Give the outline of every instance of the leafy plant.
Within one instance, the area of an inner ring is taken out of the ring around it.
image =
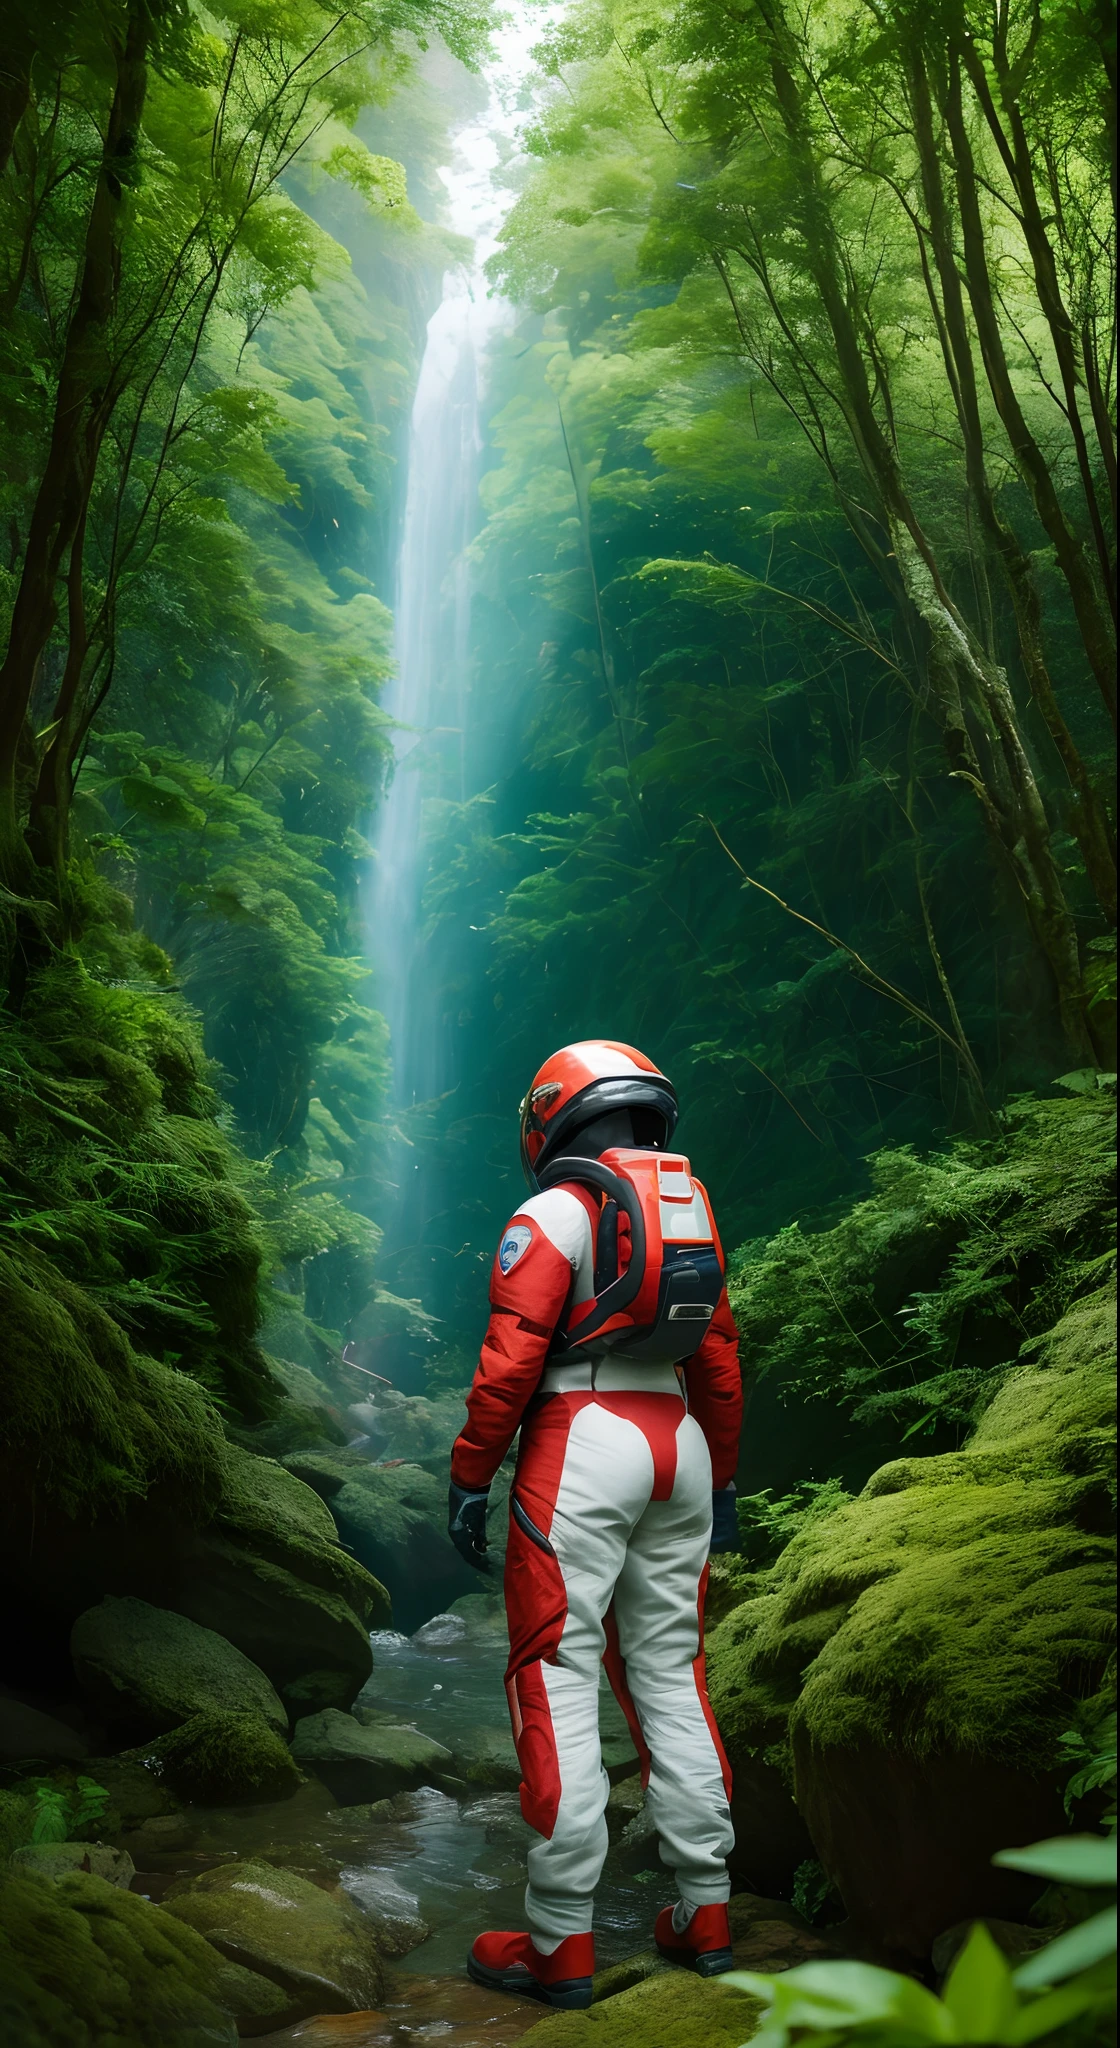
[[[1116,1816],[1115,1788],[1117,1775],[1117,1716],[1115,1706],[1109,1708],[1098,1699],[1085,1704],[1074,1727],[1066,1731],[1059,1739],[1059,1754],[1062,1761],[1076,1766],[1065,1788],[1064,1799],[1067,1814],[1071,1814],[1075,1802],[1094,1790],[1113,1787],[1111,1807],[1105,1817],[1107,1823],[1115,1826]]]
[[[791,1904],[811,1926],[820,1921],[830,1903],[835,1907],[841,1904],[835,1888],[818,1860],[808,1859],[800,1864],[795,1872],[791,1896]]]
[[[36,1844],[58,1843],[71,1839],[76,1829],[90,1822],[100,1819],[108,1807],[110,1795],[106,1789],[87,1777],[79,1775],[72,1793],[47,1783],[36,1786],[32,1841]]]
[[[822,2047],[863,2044],[868,2048],[924,2048],[924,2044],[1000,2044],[1008,2048],[1039,2041],[1071,2039],[1066,2029],[1077,2022],[1097,2020],[1115,2009],[1116,1913],[1112,1908],[1071,1929],[1014,1970],[982,1922],[976,1924],[952,1967],[941,1998],[911,1978],[856,1961],[814,1962],[775,1976],[744,1972],[731,1974],[723,1981],[763,2001],[769,2010],[750,2048],[789,2048],[793,2041],[810,2040]],[[1064,1837],[996,1855],[995,1863],[1056,1881],[1088,1887],[1116,1886],[1116,1839]]]

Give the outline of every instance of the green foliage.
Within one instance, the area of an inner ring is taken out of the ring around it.
[[[1095,1791],[1112,1789],[1110,1809],[1104,1816],[1109,1825],[1116,1826],[1117,1738],[1114,1667],[1111,1687],[1080,1705],[1073,1727],[1064,1731],[1059,1739],[1058,1754],[1061,1763],[1067,1768],[1074,1766],[1065,1788],[1064,1800],[1067,1814],[1072,1814],[1075,1803]]]
[[[78,1775],[72,1793],[49,1783],[41,1783],[35,1787],[35,1814],[31,1836],[33,1844],[60,1842],[78,1837],[80,1830],[103,1817],[110,1802],[109,1792],[90,1778]]]
[[[909,1436],[943,1420],[967,1423],[978,1415],[1025,1342],[1049,1327],[1067,1304],[1096,1282],[1112,1261],[1114,1148],[1111,1103],[1100,1093],[1072,1100],[1018,1101],[1005,1112],[998,1137],[984,1141],[958,1139],[949,1150],[921,1156],[909,1147],[878,1154],[870,1161],[874,1192],[830,1229],[810,1234],[793,1223],[768,1243],[748,1245],[736,1257],[730,1289],[749,1375],[774,1376],[789,1392],[841,1400],[863,1422],[886,1415],[904,1422]]]
[[[924,2043],[1023,2044],[1038,2041],[1106,2040],[1116,2001],[1116,1917],[1114,1907],[1062,1935],[1013,1970],[982,1922],[976,1924],[953,1965],[940,1999],[912,1979],[866,1964],[847,1961],[805,1964],[776,1977],[742,1972],[727,1981],[764,2002],[767,2011],[762,2028],[751,2037],[757,2048],[788,2048],[795,2039],[822,2044],[865,2043],[874,2048],[920,2048]],[[1070,1837],[997,1854],[995,1863],[1087,1887],[1116,1886],[1116,1838]]]
[[[795,1872],[791,1896],[791,1904],[811,1926],[820,1922],[828,1908],[844,1910],[834,1886],[818,1860],[808,1859],[801,1864]]]

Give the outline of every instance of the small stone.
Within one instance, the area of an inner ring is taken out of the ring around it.
[[[107,1845],[66,1841],[58,1843],[33,1844],[16,1849],[10,1857],[11,1867],[54,1883],[76,1871],[81,1871],[100,1878],[126,1892],[135,1874],[135,1863],[127,1852]]]
[[[460,1614],[448,1612],[435,1615],[412,1634],[411,1642],[424,1648],[433,1648],[447,1646],[466,1637],[468,1630],[467,1620]]]

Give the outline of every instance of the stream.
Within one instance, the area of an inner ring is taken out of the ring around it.
[[[134,1850],[139,1869],[133,1887],[158,1901],[175,1879],[234,1859],[262,1858],[333,1891],[341,1887],[375,1922],[391,1960],[387,2003],[381,2014],[324,2016],[262,2038],[278,2048],[345,2042],[356,2048],[401,2048],[424,2039],[464,2048],[514,2041],[541,2016],[541,2008],[472,1986],[465,1974],[465,1957],[475,1935],[486,1927],[523,1927],[524,1857],[530,1834],[520,1814],[503,1687],[506,1639],[498,1608],[483,1609],[482,1617],[436,1616],[410,1637],[384,1631],[371,1637],[376,1668],[355,1708],[417,1728],[461,1757],[490,1760],[491,1785],[470,1785],[455,1793],[428,1785],[370,1806],[338,1806],[324,1784],[312,1777],[287,1801],[240,1808],[191,1809],[173,1822],[151,1824]],[[601,1969],[648,1945],[654,1914],[674,1891],[647,1838],[620,1842],[615,1830],[596,1904],[597,1959]],[[624,1720],[604,1681],[600,1717],[605,1761],[615,1779],[636,1767]]]

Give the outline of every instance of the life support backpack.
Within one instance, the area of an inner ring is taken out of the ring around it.
[[[554,1363],[582,1357],[620,1356],[649,1365],[679,1362],[692,1355],[703,1340],[719,1302],[724,1280],[724,1261],[708,1197],[683,1156],[647,1150],[613,1148],[594,1161],[560,1156],[537,1177],[541,1190],[577,1182],[606,1197],[598,1219],[593,1297],[567,1307],[556,1328],[549,1356]],[[630,1262],[619,1274],[619,1214],[629,1218]]]

